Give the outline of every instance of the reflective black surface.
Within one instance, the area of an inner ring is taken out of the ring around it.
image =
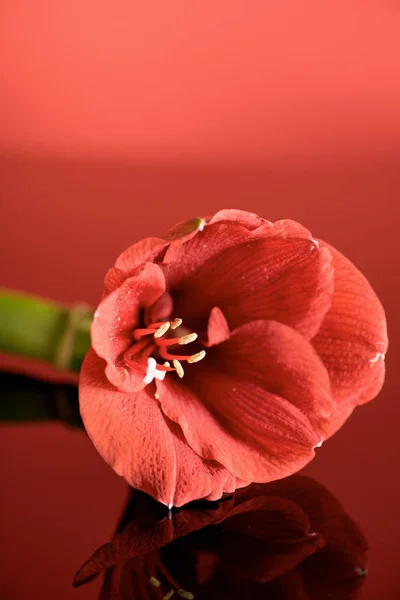
[[[61,384],[55,385],[45,381],[37,380],[15,373],[0,372],[1,401],[0,406],[0,420],[3,424],[21,422],[19,423],[58,421],[83,429],[83,426],[79,411],[78,388],[70,384]]]
[[[360,597],[367,573],[367,542],[362,532],[328,491],[311,478],[296,475],[281,481],[268,484],[253,484],[218,502],[211,503],[197,502],[169,512],[144,494],[133,491],[119,531],[111,541],[98,549],[76,574],[74,585],[81,585],[100,573],[104,573],[104,581],[100,598],[135,598],[152,599],[178,597],[193,599],[242,598],[291,599],[318,600],[331,599],[346,600]]]
[[[74,579],[74,587],[88,590],[88,597],[132,599],[156,599],[185,598],[189,599],[258,598],[285,600],[342,600],[362,598],[368,570],[368,543],[360,528],[345,511],[338,500],[324,487],[312,478],[301,475],[294,476],[268,484],[254,484],[216,502],[198,501],[171,511],[143,493],[131,489],[128,503],[122,515],[115,514],[116,533],[110,542],[105,537],[104,542],[78,570]],[[80,418],[77,388],[72,385],[56,385],[15,374],[0,373],[2,396],[0,414],[2,425],[61,423],[85,436]],[[89,582],[102,577],[100,595]],[[46,497],[37,499],[46,506]],[[28,518],[30,509],[28,502],[25,507]],[[78,548],[73,554],[82,555]],[[71,493],[80,494],[78,488]]]

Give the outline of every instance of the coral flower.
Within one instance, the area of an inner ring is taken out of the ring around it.
[[[320,600],[330,598],[337,600],[354,600],[361,595],[367,572],[368,544],[362,532],[328,491],[310,478],[295,475],[283,480],[267,484],[253,484],[235,493],[232,497],[217,504],[194,503],[163,518],[158,509],[149,502],[149,497],[134,491],[126,513],[125,524],[110,543],[104,544],[78,571],[74,580],[75,587],[87,582],[102,572],[106,572],[100,598],[156,600],[173,598],[202,599],[284,599]]]
[[[144,239],[124,251],[106,275],[104,296],[95,314],[91,330],[92,347],[84,360],[80,380],[80,407],[86,430],[101,455],[128,483],[171,507],[199,498],[214,500],[252,482],[269,482],[295,473],[313,458],[316,447],[340,428],[356,406],[373,399],[382,387],[387,343],[385,316],[381,304],[364,276],[334,248],[313,238],[309,231],[291,219],[272,223],[252,214],[237,210],[222,210],[212,217],[192,220],[176,227],[164,237]]]

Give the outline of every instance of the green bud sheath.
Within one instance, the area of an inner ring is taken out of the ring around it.
[[[84,357],[90,346],[90,327],[93,317],[93,310],[88,306],[81,304],[68,307],[32,296],[0,289],[0,352],[36,359],[52,364],[58,368],[79,372]]]

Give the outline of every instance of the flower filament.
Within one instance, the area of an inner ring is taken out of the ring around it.
[[[203,350],[194,354],[172,354],[168,349],[172,346],[178,345],[183,346],[194,342],[199,336],[195,333],[190,333],[177,337],[164,337],[167,332],[177,329],[182,323],[182,319],[177,318],[171,321],[153,323],[144,328],[139,328],[134,331],[133,337],[137,342],[135,348],[142,348],[150,345],[153,351],[156,350],[160,358],[164,359],[163,364],[158,363],[155,358],[149,355],[148,362],[148,369],[144,381],[147,384],[156,379],[163,380],[167,371],[175,371],[181,379],[184,375],[184,370],[181,362],[185,361],[190,364],[201,361],[207,353]],[[151,343],[146,337],[151,335],[153,339]]]

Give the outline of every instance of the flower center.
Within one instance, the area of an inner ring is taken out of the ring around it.
[[[152,355],[148,359],[148,369],[144,381],[147,385],[155,379],[163,380],[167,371],[175,371],[181,379],[185,375],[182,364],[183,360],[190,364],[198,362],[204,358],[207,353],[203,350],[192,355],[180,354],[172,354],[168,350],[171,346],[180,345],[186,345],[195,341],[199,336],[195,333],[187,333],[184,335],[174,335],[182,324],[182,319],[176,317],[174,320],[153,323],[144,328],[139,328],[134,331],[133,337],[138,343],[145,341],[147,336],[152,336],[153,340],[148,342],[151,349],[151,353],[156,353],[157,358],[165,359],[161,365]],[[166,337],[167,333],[172,335],[172,337]]]

